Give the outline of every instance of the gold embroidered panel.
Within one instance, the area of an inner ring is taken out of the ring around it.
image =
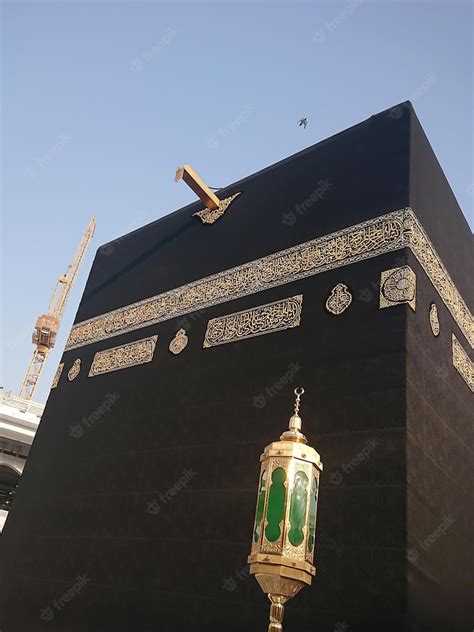
[[[98,375],[150,362],[152,361],[158,336],[153,336],[98,352],[94,356],[88,377],[92,377]]]
[[[431,281],[443,301],[468,341],[472,348],[474,345],[474,324],[473,317],[436,251],[430,241],[423,228],[411,209],[407,209],[410,211],[404,222],[407,236],[407,244]]]
[[[241,191],[235,194],[220,201],[217,209],[205,209],[195,213],[192,215],[199,217],[203,224],[212,224],[216,222],[226,211],[235,198],[241,194]]]
[[[76,324],[72,327],[66,346],[66,351],[72,349],[167,320],[187,313],[232,300],[300,279],[406,247],[411,249],[471,345],[474,345],[474,328],[471,314],[412,210],[406,208],[364,222],[205,278]]]
[[[209,320],[204,339],[203,347],[215,346],[264,334],[271,333],[298,326],[300,324],[303,295],[299,295],[263,305],[250,309]]]
[[[60,363],[58,366],[52,381],[51,388],[52,389],[57,388],[58,384],[60,378],[64,367],[64,363]]]
[[[474,392],[474,363],[467,354],[453,333],[452,336],[452,348],[453,364],[472,392]]]

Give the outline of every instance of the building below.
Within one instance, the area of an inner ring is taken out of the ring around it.
[[[25,465],[33,439],[36,433],[44,408],[43,404],[20,398],[7,393],[0,395],[0,533],[1,533],[14,497],[16,488]]]

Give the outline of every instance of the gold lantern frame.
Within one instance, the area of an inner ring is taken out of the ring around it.
[[[313,564],[319,480],[323,467],[318,451],[307,445],[306,437],[301,432],[302,421],[299,415],[300,399],[305,390],[297,387],[294,413],[290,419],[289,429],[281,435],[280,440],[267,445],[260,459],[261,465],[251,552],[248,558],[250,573],[254,574],[263,591],[267,594],[271,602],[269,632],[281,632],[284,610],[284,604],[306,585],[311,585],[316,570]]]

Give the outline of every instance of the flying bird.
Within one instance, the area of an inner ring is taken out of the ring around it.
[[[298,125],[301,126],[303,126],[306,130],[307,122],[307,117],[304,117],[298,121]]]

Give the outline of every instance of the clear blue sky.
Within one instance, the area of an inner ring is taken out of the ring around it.
[[[32,353],[30,337],[35,318],[46,309],[57,277],[63,273],[91,216],[97,216],[96,235],[71,296],[56,347],[49,360],[36,398],[44,401],[82,293],[97,246],[195,200],[187,186],[173,182],[176,167],[189,161],[212,187],[225,186],[403,100],[410,98],[465,214],[472,218],[473,196],[472,148],[473,136],[472,63],[473,11],[471,2],[275,2],[143,2],[83,1],[30,2],[2,2],[3,16],[2,147],[3,167],[2,284],[1,385],[17,392]],[[309,116],[309,125],[305,131],[295,124],[301,116]]]

